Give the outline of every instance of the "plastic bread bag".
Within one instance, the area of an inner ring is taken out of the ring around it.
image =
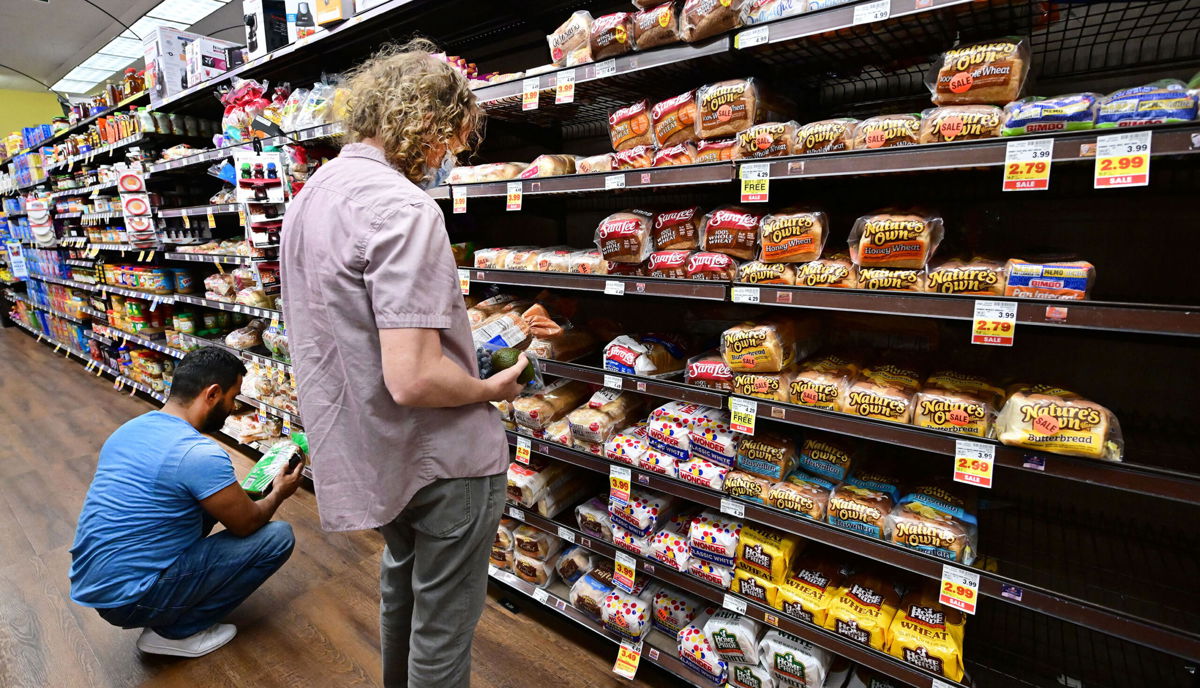
[[[719,140],[705,140],[698,143],[697,150],[696,163],[703,163],[724,162],[733,160],[737,147],[737,140],[733,138]]]
[[[614,169],[622,171],[649,168],[653,166],[656,150],[653,145],[640,145],[613,153]]]
[[[621,335],[604,347],[604,370],[653,377],[669,377],[677,375],[685,366],[685,350],[681,341],[671,335],[646,334],[634,337]]]
[[[926,292],[927,273],[925,268],[906,269],[900,268],[880,268],[856,267],[855,281],[858,289],[880,291],[901,291],[919,293]]]
[[[540,588],[547,588],[554,580],[554,567],[552,562],[537,559],[526,555],[518,550],[515,554],[513,565],[513,571],[519,578]]]
[[[572,586],[568,596],[572,605],[598,621],[601,617],[601,611],[604,600],[613,589],[612,572],[612,564],[599,564],[584,575]]]
[[[732,137],[755,124],[765,121],[775,113],[764,102],[757,80],[750,78],[723,81],[703,86],[696,90],[696,109],[695,134],[697,139],[710,139]],[[710,2],[717,4],[721,0],[699,0],[699,2]],[[689,6],[697,0],[689,0]]]
[[[604,259],[610,263],[643,263],[653,250],[651,235],[651,229],[653,214],[646,211],[636,210],[630,210],[611,214],[599,223],[595,233],[595,242]]]
[[[926,77],[926,83],[932,94],[932,101],[936,106],[981,104],[1004,105],[1019,98],[1024,87],[1029,67],[1030,53],[1027,40],[1017,37],[1006,37],[964,45],[960,45],[948,50],[935,60]]]
[[[795,135],[794,154],[803,154],[838,152],[854,149],[855,133],[859,120],[851,118],[834,118],[808,123],[798,128]]]
[[[513,533],[514,547],[519,554],[541,561],[549,559],[561,549],[562,541],[555,536],[529,525],[523,525],[514,529]]]
[[[972,494],[961,489],[958,483],[948,484],[944,481],[934,481],[918,487],[902,497],[886,519],[884,538],[893,543],[935,556],[943,560],[971,565],[975,559],[978,546],[978,530]]]
[[[772,481],[781,480],[793,471],[797,464],[796,441],[791,437],[784,434],[764,431],[752,436],[745,436],[738,444],[736,461],[738,470]]]
[[[755,25],[797,15],[807,11],[807,0],[750,0],[742,6],[742,24],[747,25]]]
[[[682,534],[668,527],[661,530],[653,535],[650,544],[649,556],[661,563],[681,572],[687,572],[690,556],[690,550],[686,532]]]
[[[658,146],[671,146],[696,139],[695,130],[696,109],[695,90],[690,90],[677,96],[655,103],[650,110],[650,117],[655,141]]]
[[[823,557],[806,553],[798,558],[793,570],[784,582],[779,585],[776,608],[788,615],[823,627],[827,617],[828,608],[834,597],[838,593],[843,580],[843,573],[839,566],[832,561]]]
[[[521,179],[526,179],[573,174],[576,172],[577,157],[563,154],[545,154],[537,157],[517,177]]]
[[[774,483],[772,480],[740,470],[733,470],[726,474],[722,490],[729,496],[765,505],[767,498]]]
[[[827,514],[828,500],[834,485],[823,478],[808,475],[802,471],[796,471],[772,486],[767,495],[766,502],[770,506],[802,515],[817,521],[824,521]]]
[[[217,295],[224,300],[231,299],[235,292],[235,284],[233,276],[225,273],[217,273],[208,276],[204,279],[204,283],[206,291]]]
[[[1035,263],[1013,258],[1006,262],[1004,295],[1008,296],[1062,300],[1086,300],[1089,296],[1095,277],[1095,267],[1090,262],[1078,261]]]
[[[543,431],[537,431],[532,434],[536,437],[565,446],[573,446],[573,440],[570,425],[566,417],[549,424]]]
[[[615,167],[612,153],[605,153],[603,154],[581,158],[576,161],[576,173],[583,174],[589,173],[608,172],[613,171]]]
[[[599,61],[621,55],[635,50],[633,19],[633,14],[626,12],[618,12],[597,17],[593,20],[589,34],[590,57],[594,61]]]
[[[224,342],[229,347],[241,350],[249,349],[258,346],[262,343],[262,329],[251,326],[247,326],[235,330],[226,335]]]
[[[736,462],[737,447],[739,435],[731,429],[729,414],[723,410],[711,409],[695,417],[688,432],[690,453],[692,458],[705,459],[727,467],[733,467]]]
[[[589,394],[589,389],[586,383],[561,379],[548,385],[540,392],[520,396],[513,401],[514,419],[519,425],[536,430],[543,430],[551,423],[563,418],[586,399]]]
[[[1030,96],[1010,102],[1004,106],[1004,120],[1001,134],[1009,136],[1065,131],[1088,130],[1094,128],[1098,110],[1098,103],[1103,96],[1098,93],[1084,92],[1046,98],[1034,96]]]
[[[702,251],[690,253],[687,257],[685,268],[685,275],[687,279],[698,279],[731,282],[736,278],[739,265],[735,259],[724,253],[718,253]]]
[[[640,424],[625,429],[609,438],[605,443],[604,450],[604,456],[610,460],[629,465],[638,466],[650,447],[645,424]]]
[[[686,208],[656,213],[653,220],[652,235],[656,251],[673,250],[696,250],[699,246],[700,227],[704,216],[698,205]]]
[[[944,232],[942,218],[937,214],[915,210],[887,209],[859,217],[854,224],[848,239],[851,261],[861,267],[907,268],[911,269],[924,268],[942,240]]]
[[[589,536],[608,542],[613,541],[613,536],[606,501],[599,497],[595,497],[575,507],[576,520],[580,530]]]
[[[758,576],[771,581],[781,581],[791,569],[793,560],[802,549],[805,543],[799,536],[785,533],[765,526],[749,525],[742,529],[739,541],[735,566],[751,572]]]
[[[534,337],[526,349],[527,355],[541,359],[565,361],[570,361],[594,350],[596,346],[596,339],[587,331],[576,328],[567,328],[559,335],[547,337]]]
[[[680,26],[683,40],[690,43],[703,40],[742,26],[742,9],[748,0],[685,0],[680,13]]]
[[[777,373],[735,373],[733,387],[733,393],[739,395],[783,402],[787,402],[790,397],[789,387],[796,371],[794,364]]]
[[[560,272],[565,273],[569,271],[569,258],[573,252],[572,250],[560,248],[552,248],[537,252],[534,256],[534,270],[541,272]]]
[[[479,181],[476,176],[476,169],[472,166],[459,166],[453,168],[447,178],[446,183],[452,185],[471,183],[475,183]]]
[[[734,575],[730,590],[742,596],[754,600],[768,606],[774,606],[778,592],[778,585],[774,582],[758,573],[750,570],[740,562],[734,566]]]
[[[798,451],[798,464],[803,470],[836,483],[847,479],[859,456],[859,448],[851,439],[828,433],[807,433]]]
[[[765,263],[801,263],[810,262],[819,258],[824,248],[828,235],[828,216],[821,210],[795,207],[791,207],[765,215],[759,224],[760,242],[759,260]]]
[[[642,50],[680,42],[681,38],[679,23],[675,9],[676,2],[665,2],[641,10],[633,15],[633,30],[636,48]]]
[[[651,124],[651,120],[648,101],[644,99],[611,112],[608,117],[610,138],[614,151],[621,151],[640,146],[653,146],[655,142]]]
[[[840,252],[836,252],[829,255],[807,263],[801,264],[796,267],[796,286],[813,287],[856,288],[856,272],[848,254]]]
[[[796,359],[797,339],[797,328],[794,320],[782,317],[775,317],[758,323],[748,322],[732,327],[723,332],[720,341],[720,350],[726,363],[734,374],[746,372],[778,372],[790,365]]]
[[[751,618],[723,609],[714,614],[705,625],[705,632],[709,639],[715,652],[724,660],[731,663],[758,664],[758,640],[763,636],[763,626]]]
[[[638,537],[646,537],[655,531],[660,523],[667,523],[677,510],[678,501],[674,496],[660,494],[634,487],[627,505],[622,506],[611,500],[609,504],[609,511],[614,526],[619,526],[633,533]]]
[[[827,522],[832,525],[874,538],[880,539],[884,538],[887,517],[894,507],[899,496],[898,486],[869,479],[869,472],[864,479],[857,473],[833,490],[827,504]]]
[[[493,546],[500,549],[512,549],[515,544],[513,532],[521,523],[515,519],[502,517],[498,525],[496,535]]]
[[[652,444],[639,460],[637,467],[641,469],[674,478],[678,478],[678,459],[674,455],[658,449]]]
[[[767,263],[755,260],[742,263],[739,267],[737,281],[742,283],[759,284],[790,285],[796,285],[796,271],[793,265],[788,263]]]
[[[660,148],[654,154],[652,166],[658,167],[695,164],[697,157],[696,145],[688,140],[671,146]]]
[[[646,264],[647,276],[668,279],[686,279],[688,258],[692,255],[692,251],[686,250],[662,250],[651,253]]]
[[[1114,461],[1122,460],[1124,444],[1120,426],[1115,415],[1108,409],[1066,389],[1043,385],[1018,384],[1012,387],[996,422],[997,437],[1002,444],[1062,454]]]
[[[619,429],[625,427],[641,409],[641,398],[629,392],[617,392],[608,388],[603,388],[594,394],[589,402],[568,414],[567,420],[571,427],[573,440],[603,444]],[[597,397],[612,397],[600,399],[597,403]]]
[[[736,137],[738,146],[735,155],[735,159],[748,160],[787,156],[793,153],[796,137],[796,131],[799,125],[793,121],[784,122],[768,122],[753,125],[739,132]]]
[[[888,630],[899,606],[900,598],[893,586],[879,576],[868,572],[851,575],[843,584],[830,603],[824,627],[838,635],[879,650],[884,650]]]
[[[857,150],[917,145],[920,137],[920,114],[896,114],[894,115],[881,115],[868,118],[860,122],[855,129],[853,148]]]
[[[632,595],[618,588],[614,588],[605,599],[601,608],[601,616],[606,628],[624,638],[635,641],[641,640],[651,628],[652,609],[651,602],[640,596]]]
[[[986,379],[953,371],[943,370],[931,374],[914,399],[913,424],[917,426],[981,438],[990,437],[997,410],[1003,399],[1003,390],[989,383]]]
[[[568,272],[576,274],[607,274],[608,270],[608,265],[601,252],[597,249],[589,249],[572,253],[568,259]]]
[[[522,505],[528,507],[549,490],[570,480],[576,472],[567,464],[549,461],[541,457],[536,457],[527,466],[512,461],[508,466],[506,492],[507,499]]]
[[[314,84],[293,123],[294,129],[301,129],[320,125],[329,121],[331,116],[330,105],[336,88],[329,84],[319,82]]]
[[[879,420],[907,424],[911,422],[914,396],[920,388],[922,376],[916,369],[891,363],[883,363],[864,368],[847,389],[840,410],[844,413]]]
[[[728,664],[728,679],[726,685],[732,688],[779,688],[768,669],[761,664]]]
[[[309,89],[303,88],[299,88],[292,91],[284,105],[281,111],[280,120],[280,127],[286,131],[294,131],[300,128],[297,123],[309,94]]]
[[[511,571],[515,560],[515,552],[511,549],[504,549],[493,546],[489,559],[489,564],[502,570]]]
[[[651,448],[684,461],[690,459],[690,437],[692,422],[705,416],[705,408],[688,402],[672,401],[652,411],[648,419],[647,434]]]
[[[689,564],[688,574],[723,589],[729,589],[733,579],[733,568],[719,565],[693,557]]]
[[[1194,121],[1197,116],[1197,96],[1187,90],[1187,85],[1175,79],[1164,79],[1142,86],[1119,90],[1102,98],[1099,103],[1096,128],[1109,128]]]
[[[741,522],[731,518],[724,514],[706,510],[693,518],[689,526],[688,534],[690,554],[693,560],[703,561],[728,568],[732,567],[735,561],[737,548],[743,526]]]
[[[592,491],[592,483],[583,475],[573,475],[569,480],[539,496],[531,508],[540,515],[546,518],[554,518],[572,504],[576,503]]]
[[[561,25],[547,37],[553,64],[557,66],[566,66],[568,55],[581,49],[586,49],[589,43],[591,28],[593,21],[591,13],[581,10],[575,12]]]
[[[587,550],[576,545],[572,545],[561,553],[555,564],[555,569],[561,579],[568,585],[572,585],[593,568],[593,555]]]
[[[1006,287],[1006,278],[1004,264],[997,261],[981,258],[974,258],[968,261],[957,259],[946,260],[929,269],[926,279],[926,291],[932,293],[970,295],[987,295],[996,296],[1003,295]]]
[[[777,629],[769,629],[758,645],[761,664],[767,668],[777,686],[824,686],[834,658],[829,652],[798,637]]]
[[[698,613],[695,619],[678,633],[676,638],[678,642],[678,651],[681,662],[688,668],[717,685],[721,685],[726,679],[728,666],[714,650],[704,630],[705,625],[711,616],[716,612],[716,608],[706,608]],[[770,688],[768,685],[761,688]]]
[[[889,628],[886,651],[891,655],[919,668],[957,682],[964,679],[963,644],[965,621],[964,613],[939,603],[937,589],[927,585],[922,585],[904,596]]]
[[[679,479],[710,489],[719,491],[723,489],[724,479],[730,469],[727,465],[700,458],[692,458],[686,461],[677,461],[677,474]]]
[[[999,107],[988,105],[956,105],[930,109],[922,113],[920,136],[920,142],[923,144],[994,138],[1001,136],[1004,113]]]
[[[691,596],[673,589],[665,587],[656,592],[652,600],[652,623],[654,627],[668,636],[674,638],[693,621],[704,607],[702,603]]]
[[[517,179],[528,167],[528,163],[518,162],[506,162],[502,163],[492,163],[475,166],[474,173],[476,182],[493,182]]]
[[[712,351],[690,358],[685,369],[685,380],[687,384],[708,389],[731,391],[733,383],[733,373],[719,352]]]

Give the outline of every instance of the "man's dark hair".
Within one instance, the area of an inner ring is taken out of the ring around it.
[[[246,373],[246,369],[242,361],[235,355],[223,349],[211,345],[189,352],[176,367],[171,387],[171,400],[183,403],[191,402],[204,389],[210,385],[216,384],[225,390],[238,383],[238,378]]]

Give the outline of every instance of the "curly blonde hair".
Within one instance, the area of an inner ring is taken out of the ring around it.
[[[440,147],[450,147],[455,139],[473,150],[481,137],[485,116],[464,76],[442,61],[430,56],[438,48],[426,39],[414,39],[405,44],[385,46],[348,74],[342,86],[347,89],[345,124],[349,140],[355,142],[370,138],[380,144],[389,163],[413,182],[419,184],[430,179],[425,169],[430,155]]]

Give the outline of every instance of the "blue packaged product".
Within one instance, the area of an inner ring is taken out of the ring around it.
[[[972,564],[978,544],[977,522],[972,501],[957,489],[946,484],[934,483],[917,488],[903,498],[888,517],[885,537],[895,544],[914,549],[948,561]]]
[[[1179,80],[1165,79],[1141,86],[1117,91],[1100,100],[1096,124],[1096,128],[1111,128],[1143,125],[1195,121],[1197,112],[1197,97],[1188,92],[1185,84]]]
[[[1046,98],[1033,96],[1014,101],[1004,107],[1004,122],[1002,126],[1002,135],[1009,136],[1064,131],[1087,130],[1095,126],[1097,102],[1102,98],[1101,94],[1086,92]]]

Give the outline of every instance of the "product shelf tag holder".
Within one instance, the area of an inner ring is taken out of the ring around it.
[[[939,602],[969,614],[974,614],[977,606],[979,583],[979,575],[976,573],[944,563],[940,588]]]
[[[742,615],[746,614],[747,605],[745,601],[730,593],[725,593],[723,598],[722,605],[725,609],[732,611],[737,614]]]
[[[531,77],[533,78],[524,79],[522,83],[522,111],[536,110],[539,105],[539,87],[540,77]]]
[[[630,555],[621,551],[616,551],[614,558],[614,574],[613,578],[615,585],[628,593],[632,593],[634,589],[634,583],[636,576],[636,560]]]
[[[1012,346],[1015,334],[1017,307],[1016,302],[983,300],[976,300],[974,308],[971,343],[982,345],[1005,346]]]
[[[876,22],[889,18],[891,0],[874,0],[876,1],[855,5],[853,15],[853,25],[857,25]]]
[[[614,75],[617,71],[615,58],[597,64],[595,68],[595,78],[602,78]]]
[[[210,229],[216,228],[216,222],[214,214],[212,208],[210,207],[207,212],[207,222]]]
[[[518,436],[517,441],[515,456],[517,462],[525,465],[529,465],[531,449],[531,441],[528,437]]]
[[[457,270],[461,294],[466,295],[470,294],[470,285],[471,281],[469,269],[461,268]]]
[[[1096,153],[1094,173],[1094,188],[1120,188],[1138,186],[1149,185],[1152,131],[1142,131],[1098,136],[1096,142]]]
[[[558,73],[556,81],[555,104],[566,104],[574,102],[575,80],[576,76],[574,68]]]
[[[631,480],[631,470],[627,467],[614,465],[610,467],[610,501],[621,507],[627,506],[630,498]]]
[[[625,175],[623,174],[614,174],[606,176],[604,188],[607,190],[625,188]]]
[[[756,287],[740,287],[736,286],[731,288],[731,300],[735,303],[745,303],[756,304],[760,303],[760,288]]]
[[[1048,189],[1054,142],[1050,139],[1009,141],[1006,145],[1005,165],[1002,186],[1002,191],[1024,191]]]
[[[995,447],[989,444],[967,440],[955,440],[955,447],[953,480],[964,483],[986,488],[991,488],[993,483]]]
[[[769,197],[770,169],[770,163],[749,163],[740,165],[741,193],[740,198],[742,203],[757,202],[767,202]]]
[[[613,672],[622,677],[630,680],[634,679],[639,665],[642,647],[642,642],[634,643],[627,639],[620,642],[617,658],[613,668]]]
[[[523,202],[523,184],[519,181],[507,183],[506,211],[521,211]]]
[[[543,604],[549,604],[549,593],[544,589],[539,587],[535,587],[532,593],[533,598],[537,601]]]
[[[608,388],[619,390],[623,389],[623,378],[615,375],[605,374],[603,377],[603,387]]]
[[[562,526],[557,526],[557,533],[560,538],[570,543],[575,544],[576,540],[576,536],[574,532]]]
[[[620,280],[606,280],[605,283],[604,293],[607,295],[622,296],[625,292],[625,282]]]
[[[453,214],[462,214],[466,213],[467,192],[465,188],[458,186],[450,186],[453,205]]]
[[[745,512],[744,504],[736,500],[728,498],[722,498],[720,501],[720,511],[724,513],[739,519],[744,518]]]
[[[752,400],[729,397],[729,406],[731,416],[730,427],[733,431],[748,435],[754,435],[756,416],[757,402]]]
[[[768,43],[770,30],[770,26],[762,26],[742,31],[735,36],[734,44],[735,49],[744,49]]]

